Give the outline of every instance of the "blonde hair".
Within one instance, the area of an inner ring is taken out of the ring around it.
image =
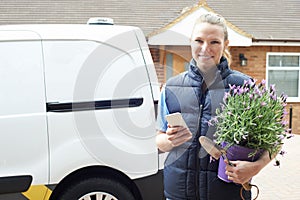
[[[192,33],[193,33],[196,26],[197,25],[201,23],[208,23],[213,25],[217,25],[223,28],[224,37],[224,41],[227,41],[228,39],[228,34],[226,22],[224,18],[220,15],[218,15],[210,12],[208,13],[203,14],[196,20]],[[227,59],[228,63],[229,67],[231,63],[231,55],[228,49],[226,48],[223,53],[223,56]]]

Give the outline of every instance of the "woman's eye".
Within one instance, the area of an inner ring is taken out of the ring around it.
[[[220,44],[220,42],[218,41],[212,41],[211,44]]]
[[[194,40],[198,43],[202,43],[203,41],[199,39]]]

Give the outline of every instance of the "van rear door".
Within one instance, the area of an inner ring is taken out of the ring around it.
[[[0,128],[0,189],[0,199],[19,199],[19,196],[25,196],[29,199],[32,199],[29,193],[20,194],[32,184],[36,185],[40,184],[44,184],[48,182],[48,142],[46,116],[46,109],[43,65],[41,41],[38,35],[33,32],[27,31],[18,31],[0,30]],[[3,193],[13,193],[8,196]],[[36,197],[38,199],[43,199],[43,193],[40,198]]]

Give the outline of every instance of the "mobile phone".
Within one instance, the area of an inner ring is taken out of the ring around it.
[[[173,114],[166,115],[166,119],[169,124],[169,125],[174,126],[182,126],[187,128],[187,126],[181,114],[182,113],[177,112],[175,113],[171,113]]]

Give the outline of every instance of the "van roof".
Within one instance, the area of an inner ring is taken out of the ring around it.
[[[35,24],[31,25],[0,25],[0,41],[7,40],[36,40],[40,39],[47,40],[54,40],[54,39],[58,40],[69,39],[67,40],[78,39],[89,40],[104,41],[117,35],[122,33],[131,31],[139,28],[131,26],[109,25],[98,25],[76,24]],[[22,34],[17,33],[22,31]]]

